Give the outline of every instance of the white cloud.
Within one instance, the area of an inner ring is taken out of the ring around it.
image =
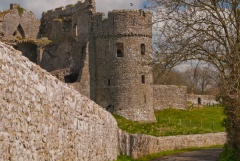
[[[29,11],[33,11],[39,19],[41,16],[41,12],[49,10],[54,9],[61,6],[65,6],[69,4],[73,4],[77,3],[77,0],[6,0],[0,0],[0,10],[5,10],[9,9],[10,2],[11,3],[19,3],[21,6]],[[142,8],[143,4],[146,0],[133,0],[129,1],[123,0],[96,0],[97,10],[99,12],[103,12],[107,13],[109,11],[116,9],[138,9]],[[130,5],[130,3],[133,3],[133,6]]]

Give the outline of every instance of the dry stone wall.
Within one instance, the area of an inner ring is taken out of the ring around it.
[[[186,109],[187,105],[187,87],[183,86],[165,85],[154,85],[153,88],[153,105],[155,110],[161,110],[169,108],[180,109]]]
[[[40,68],[40,67],[32,63],[26,58],[12,48],[0,42],[0,155],[0,160],[77,160],[96,161],[115,160],[118,154],[118,128],[115,119],[105,110],[67,85]]]
[[[120,131],[119,132],[120,153],[126,155],[130,156],[134,158],[138,158],[151,154],[157,153],[163,151],[173,150],[180,149],[198,147],[205,147],[217,145],[222,145],[226,143],[226,133],[222,132],[223,133],[213,133],[205,134],[187,135],[171,136],[163,137],[156,137],[147,135],[135,134],[128,134],[124,132]]]

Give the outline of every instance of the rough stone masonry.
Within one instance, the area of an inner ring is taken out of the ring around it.
[[[118,154],[118,127],[116,122],[112,115],[104,109],[62,82],[31,62],[20,53],[9,46],[5,45],[0,42],[0,155],[0,161],[13,160],[17,161],[36,160],[71,160],[100,161],[115,160]]]
[[[193,147],[201,147],[221,144],[225,143],[226,138],[225,133],[207,134],[177,136],[163,137],[158,137],[135,134],[128,134],[119,130],[116,122],[112,115],[104,109],[76,91],[71,87],[57,79],[35,64],[31,62],[25,57],[21,56],[20,52],[15,50],[11,47],[0,42],[0,155],[0,161],[12,160],[14,161],[49,160],[111,161],[116,159],[119,154],[124,154],[136,158],[161,151]]]
[[[161,91],[157,88],[153,87],[152,68],[152,13],[142,10],[114,10],[108,13],[107,19],[103,13],[96,12],[96,5],[95,0],[86,0],[83,2],[79,1],[75,4],[71,4],[64,7],[60,7],[43,13],[40,22],[37,20],[33,13],[25,10],[18,4],[11,4],[10,9],[0,13],[0,38],[14,46],[14,48],[21,51],[30,60],[49,72],[60,80],[71,85],[78,91],[109,111],[131,120],[145,122],[155,122],[154,109],[154,101],[163,106],[169,106],[172,96],[177,100],[174,104],[181,106],[182,109],[186,108],[185,90],[178,92],[169,88],[165,91]],[[172,95],[169,98],[168,92]],[[168,101],[163,101],[166,97]],[[162,95],[157,95],[162,92]]]

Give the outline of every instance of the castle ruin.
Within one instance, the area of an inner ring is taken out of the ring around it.
[[[152,13],[142,10],[114,10],[108,13],[107,18],[104,18],[104,13],[100,13],[96,12],[95,0],[86,0],[83,2],[78,1],[76,4],[58,8],[43,13],[40,24],[33,14],[24,10],[19,10],[20,6],[16,4],[10,4],[10,10],[0,13],[0,26],[1,40],[9,43],[19,50],[32,61],[64,82],[70,84],[78,91],[109,111],[135,121],[150,122],[155,121],[153,100],[154,91],[152,73]],[[10,23],[8,17],[15,21]],[[186,106],[186,101],[184,102],[182,107]],[[181,95],[185,95],[185,89]]]

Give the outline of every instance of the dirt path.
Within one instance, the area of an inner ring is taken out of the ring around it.
[[[216,149],[211,149],[195,151],[182,153],[181,154],[177,154],[168,156],[166,156],[151,160],[152,161],[217,161],[219,158],[219,156],[222,151],[222,149],[220,148]]]

